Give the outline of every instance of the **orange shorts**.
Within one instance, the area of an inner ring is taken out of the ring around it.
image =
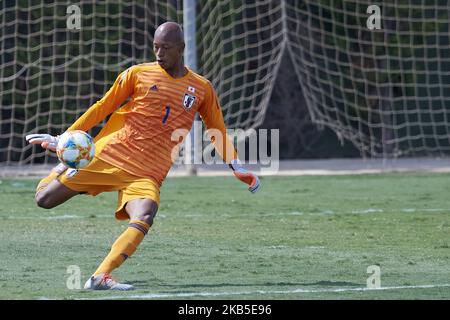
[[[95,157],[87,167],[77,170],[70,168],[58,177],[60,182],[70,189],[82,193],[86,193],[93,196],[103,192],[118,191],[118,203],[115,214],[116,218],[120,220],[130,219],[125,210],[126,203],[134,199],[145,198],[151,199],[157,203],[159,208],[160,198],[160,188],[158,183],[152,179],[135,176],[96,157]]]

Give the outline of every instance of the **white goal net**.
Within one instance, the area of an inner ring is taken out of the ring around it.
[[[373,1],[314,0],[210,1],[198,0],[196,11],[198,71],[212,81],[219,94],[225,119],[230,128],[257,128],[264,119],[282,56],[287,53],[292,61],[312,119],[317,125],[330,128],[343,140],[351,141],[364,156],[383,157],[430,154],[444,154],[449,152],[450,78],[449,4],[443,0],[398,0],[381,2],[381,29],[369,30],[366,23],[370,15],[367,10]],[[55,156],[39,147],[25,144],[24,135],[37,132],[59,134],[106,92],[121,71],[132,65],[153,60],[152,39],[155,28],[167,20],[183,23],[183,0],[161,1],[140,0],[130,1],[80,1],[74,4],[79,8],[80,26],[73,28],[74,20],[68,21],[77,11],[67,11],[72,4],[65,1],[1,0],[0,8],[0,164],[54,163]]]
[[[366,24],[370,16],[366,9],[377,2],[368,0],[352,1],[330,0],[317,1],[294,0],[286,2],[286,12],[288,16],[288,47],[313,120],[317,124],[330,127],[340,137],[351,141],[364,156],[379,157],[395,157],[409,155],[441,155],[450,152],[450,92],[449,88],[450,74],[450,24],[449,15],[450,5],[447,0],[396,0],[379,2],[381,28],[370,30]]]

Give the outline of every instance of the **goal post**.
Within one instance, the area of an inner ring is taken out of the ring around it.
[[[196,28],[196,0],[183,0],[183,19],[184,37],[185,45],[184,62],[191,70],[197,71],[197,59]],[[195,144],[199,144],[201,141],[196,141],[194,131],[195,131],[194,124],[189,133],[187,138],[189,142],[187,145],[185,144],[187,154],[185,156],[186,162],[185,167],[188,175],[197,175],[197,168],[194,162],[194,156]],[[196,115],[194,120],[199,120],[198,115]]]

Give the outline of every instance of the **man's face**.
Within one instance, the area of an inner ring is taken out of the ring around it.
[[[182,58],[183,50],[182,45],[180,44],[165,40],[164,38],[159,36],[155,36],[154,40],[153,45],[154,52],[158,63],[163,69],[168,70],[172,69],[173,67],[177,65]]]

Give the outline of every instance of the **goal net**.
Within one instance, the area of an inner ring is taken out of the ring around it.
[[[1,106],[0,125],[0,163],[9,164],[41,163],[56,162],[55,154],[44,150],[39,146],[28,145],[23,137],[30,133],[40,133],[61,134],[89,107],[103,96],[115,80],[118,74],[130,66],[153,58],[152,47],[152,35],[156,26],[168,20],[178,20],[178,9],[164,1],[157,2],[143,1],[128,2],[106,1],[79,1],[77,7],[66,1],[48,1],[34,0],[12,1],[6,0],[0,2],[0,102]]]
[[[0,3],[0,101],[1,105],[0,162],[4,164],[48,163],[56,160],[55,155],[37,146],[28,145],[24,139],[26,134],[37,132],[59,134],[69,127],[86,109],[103,96],[120,72],[132,65],[155,60],[152,50],[153,35],[156,27],[166,21],[183,22],[183,1],[82,1],[77,4],[79,11],[68,11],[70,4],[66,1],[6,1]],[[197,19],[198,71],[212,81],[221,99],[225,120],[230,127],[253,128],[262,122],[284,46],[280,2],[267,0],[245,3],[238,1],[197,1]],[[80,27],[69,29],[69,24],[75,25],[74,15],[79,13]]]
[[[449,153],[450,149],[448,117],[450,101],[448,85],[450,78],[449,8],[446,0],[399,0],[381,3],[381,29],[370,30],[367,26],[368,8],[373,1],[313,0],[210,1],[198,0],[196,11],[198,71],[212,81],[220,97],[226,122],[230,128],[257,128],[264,119],[282,56],[286,53],[294,64],[293,70],[302,88],[311,119],[319,126],[331,128],[341,140],[351,141],[364,156],[379,157]],[[56,162],[55,155],[37,146],[27,145],[24,136],[30,133],[61,134],[90,106],[103,96],[120,72],[132,65],[153,60],[152,39],[156,27],[167,20],[183,23],[183,0],[166,1],[146,0],[124,1],[80,1],[75,4],[79,11],[67,9],[71,6],[67,1],[3,0],[0,5],[0,164],[23,164]],[[77,29],[75,17],[78,13],[80,24]],[[92,130],[93,135],[101,128],[101,124]]]
[[[289,50],[313,120],[317,124],[331,128],[340,138],[349,140],[358,148],[363,156],[380,157],[394,157],[412,155],[439,155],[447,153],[450,149],[449,131],[450,103],[450,70],[449,5],[447,0],[400,0],[379,2],[381,29],[368,29],[367,21],[371,14],[367,12],[368,7],[377,3],[369,0],[350,1],[334,0],[310,1],[286,1],[286,7]]]

